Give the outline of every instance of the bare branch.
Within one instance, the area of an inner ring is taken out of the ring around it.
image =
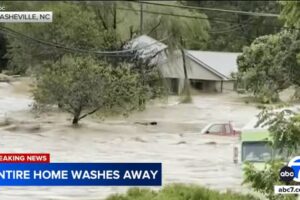
[[[97,107],[97,108],[90,112],[83,115],[79,117],[79,121],[80,120],[86,117],[87,116],[92,114],[99,110],[101,107]]]
[[[156,29],[160,26],[162,19],[161,21],[161,17],[157,25],[152,28],[147,34],[148,35],[150,35],[154,30],[155,32],[155,28]]]
[[[97,16],[99,17],[105,30],[108,30],[108,27],[105,21],[103,16],[101,14],[100,9],[96,9]]]

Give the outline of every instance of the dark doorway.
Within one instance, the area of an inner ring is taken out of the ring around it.
[[[191,79],[190,82],[192,87],[198,90],[203,90],[204,88],[203,83],[204,82],[199,80],[193,79]]]

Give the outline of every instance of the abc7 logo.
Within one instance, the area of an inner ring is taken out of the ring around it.
[[[293,169],[290,167],[287,166],[283,167],[280,171],[280,175],[279,173],[280,179],[281,181],[285,182],[289,182],[293,180],[295,175],[295,173]]]

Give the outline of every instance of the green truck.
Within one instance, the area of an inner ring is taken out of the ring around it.
[[[253,163],[257,169],[263,169],[265,162],[269,160],[278,156],[282,158],[282,153],[281,155],[270,146],[271,136],[268,130],[268,126],[260,126],[256,127],[257,122],[259,118],[256,117],[247,124],[241,131],[240,139],[241,145],[241,160],[243,164],[247,161]],[[283,112],[287,111],[285,116],[290,118],[292,112],[299,112],[299,107],[296,106],[274,110],[274,112]]]
[[[275,152],[274,152],[269,144],[270,139],[270,135],[267,129],[260,129],[256,130],[254,129],[252,130],[248,130],[242,131],[241,138],[241,160],[243,164],[245,161],[250,162],[254,164],[256,168],[261,169],[263,169],[265,162],[269,160],[274,156]]]

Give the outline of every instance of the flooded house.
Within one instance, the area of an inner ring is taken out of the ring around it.
[[[216,92],[220,93],[233,91],[235,90],[236,80],[232,75],[238,71],[237,58],[241,53],[204,51],[196,50],[185,50],[185,62],[187,73],[187,77],[189,80],[190,84],[194,89],[205,92]],[[183,88],[185,75],[184,71],[183,58],[181,51],[177,50],[173,52],[168,51],[167,45],[164,44],[146,35],[142,35],[132,40],[130,46],[134,49],[139,49],[139,56],[143,58],[152,58],[151,64],[158,64],[163,77],[164,77],[169,88],[170,93],[175,94],[180,94]]]

